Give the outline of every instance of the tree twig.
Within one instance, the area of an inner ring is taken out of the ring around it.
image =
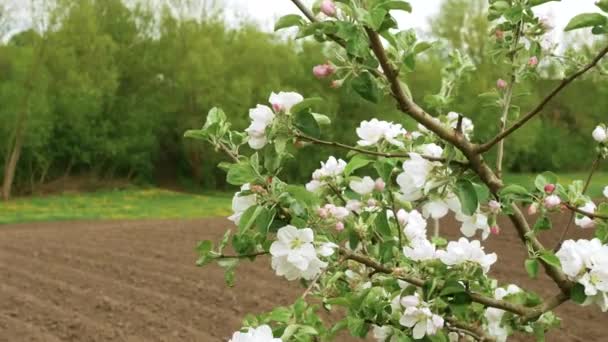
[[[572,82],[596,66],[605,55],[608,54],[608,46],[600,51],[591,62],[580,70],[565,79],[562,80],[559,85],[550,92],[537,106],[507,129],[503,131],[487,142],[481,145],[477,146],[476,151],[480,153],[488,152],[492,147],[520,128],[527,122],[541,112],[548,103],[565,88]]]
[[[357,152],[363,154],[383,157],[390,158],[408,158],[410,157],[409,153],[395,153],[381,152],[369,150],[364,149],[340,143],[331,141],[326,141],[296,133],[295,136],[296,138],[316,144],[335,147],[348,150]],[[430,161],[434,161],[455,164],[466,167],[468,163],[460,161],[454,160],[449,160],[449,161],[445,158],[429,156],[425,155],[421,155],[421,157]]]
[[[601,153],[598,154],[592,165],[592,167],[584,185],[582,192],[582,194],[585,194],[589,186],[593,176],[600,164],[602,157]],[[571,210],[573,211],[566,227],[562,233],[559,240],[554,249],[556,252],[560,248],[562,243],[566,237],[571,226],[574,220],[576,214],[576,210]],[[592,218],[594,218],[590,216],[586,215]]]
[[[504,101],[504,106],[500,124],[500,131],[501,133],[505,131],[507,124],[508,116],[510,109],[514,87],[516,80],[516,72],[517,68],[513,65],[517,53],[517,49],[521,35],[521,31],[523,24],[520,20],[515,31],[516,36],[513,42],[512,50],[509,55],[509,59],[511,64],[511,75],[509,85],[508,83]],[[499,142],[496,164],[496,173],[498,178],[502,178],[502,170],[504,155],[505,138]]]

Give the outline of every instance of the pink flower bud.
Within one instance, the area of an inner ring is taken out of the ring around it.
[[[494,200],[491,200],[488,204],[489,207],[491,212],[494,213],[499,213],[501,209],[501,205],[498,201]]]
[[[544,190],[546,192],[544,193],[551,194],[555,191],[556,187],[554,184],[548,184],[544,186]]]
[[[503,89],[507,88],[507,83],[506,81],[502,79],[498,79],[497,82],[497,88],[499,89]]]
[[[546,197],[544,201],[545,207],[549,209],[552,209],[557,207],[561,204],[561,200],[558,196],[554,195],[549,195],[551,196]]]
[[[320,79],[323,78],[330,76],[335,72],[336,68],[332,65],[328,63],[324,64],[318,65],[313,68],[313,72],[314,76]]]
[[[493,225],[490,229],[491,234],[495,235],[499,235],[500,233],[500,227],[496,225],[494,227]]]
[[[344,228],[344,223],[342,222],[337,222],[335,226],[335,229],[338,231],[343,231],[345,227]]]
[[[528,215],[535,215],[537,213],[538,207],[538,203],[533,203],[528,207],[527,211]]]
[[[535,55],[528,60],[528,66],[530,66],[532,68],[536,67],[538,65],[539,61],[537,57]]]
[[[272,103],[272,107],[275,112],[278,113],[282,111],[282,106],[279,104],[274,103],[273,105]]]
[[[320,5],[320,8],[321,12],[330,17],[334,17],[335,16],[337,11],[336,6],[334,2],[330,0],[323,0]]]
[[[329,215],[329,213],[327,209],[323,208],[318,208],[317,211],[318,216],[324,219],[328,217]]]
[[[503,31],[499,29],[498,28],[495,32],[495,36],[497,40],[503,40],[504,38],[504,31]]]
[[[377,178],[375,181],[375,190],[380,191],[384,191],[386,185],[382,178]]]

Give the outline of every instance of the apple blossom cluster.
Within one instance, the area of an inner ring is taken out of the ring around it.
[[[268,127],[272,125],[275,119],[276,115],[280,115],[285,113],[289,113],[293,106],[301,102],[304,98],[300,94],[293,92],[279,92],[278,94],[272,93],[268,100],[272,107],[272,109],[265,105],[258,104],[256,107],[249,110],[249,116],[252,121],[249,127],[245,130],[249,136],[248,143],[251,148],[257,150],[262,149],[267,143],[267,136],[266,132]]]
[[[347,51],[312,68],[312,77],[332,80],[331,87],[349,86],[361,98],[377,105],[393,94],[403,112],[417,122],[387,121],[372,117],[361,122],[355,131],[356,146],[323,140],[322,126],[332,123],[328,116],[319,113],[323,98],[307,98],[295,92],[271,93],[267,105],[260,104],[249,110],[250,125],[243,132],[231,131],[226,115],[217,107],[211,110],[202,129],[186,132],[186,136],[204,140],[227,153],[232,162],[219,165],[227,172],[227,183],[240,187],[232,199],[233,214],[229,218],[238,228],[227,232],[220,242],[202,241],[197,248],[200,255],[197,266],[215,262],[225,270],[227,284],[234,284],[234,270],[239,263],[267,254],[275,274],[290,281],[298,281],[307,289],[292,305],[245,317],[243,330],[234,333],[229,342],[264,342],[332,340],[342,329],[361,339],[372,335],[378,341],[450,341],[473,340],[505,342],[515,331],[535,334],[538,339],[560,322],[547,308],[565,296],[582,305],[597,304],[605,312],[608,307],[608,204],[590,199],[581,180],[563,186],[550,171],[537,175],[532,188],[503,182],[500,152],[495,171],[484,155],[511,133],[507,127],[518,127],[509,114],[519,91],[512,92],[519,80],[537,76],[541,62],[550,57],[542,38],[552,25],[534,15],[533,7],[549,1],[489,1],[488,14],[491,22],[492,55],[513,73],[499,78],[489,93],[479,97],[493,108],[504,132],[484,144],[471,119],[449,109],[458,107],[457,84],[476,69],[468,56],[456,51],[449,52],[450,60],[442,70],[441,88],[437,94],[422,94],[428,107],[417,111],[407,87],[405,73],[414,71],[417,55],[435,45],[418,40],[413,30],[394,33],[397,29],[393,11],[412,11],[408,1],[371,1],[367,2],[320,0],[302,17],[292,14],[278,20],[276,28],[298,26],[299,37],[314,36],[318,41],[336,39]],[[501,232],[496,222],[499,215],[509,216],[528,252],[524,267],[532,279],[544,268],[563,292],[556,297],[544,299],[515,285],[501,286],[489,274],[498,257],[485,249],[481,242]],[[343,151],[322,161],[305,186],[287,183],[280,174],[297,149],[310,145],[332,146]],[[567,240],[557,247],[545,246],[538,236],[553,228],[551,216],[568,210],[574,212],[574,224],[595,234],[594,240]],[[608,156],[608,127],[600,123],[591,134],[598,144],[599,160]],[[442,224],[448,216],[456,219],[462,236],[450,241],[442,237]],[[605,29],[595,16],[574,19],[569,28],[594,27],[594,33]],[[320,308],[343,315],[340,321],[327,328],[318,312]],[[536,221],[530,223],[520,209],[524,205]],[[314,295],[318,304],[310,305],[306,298]],[[602,193],[608,199],[608,185]],[[241,152],[249,146],[251,154]]]
[[[502,321],[505,311],[497,308],[487,308],[484,314],[487,322],[485,328],[491,336],[495,338],[497,342],[505,342],[510,333],[509,329],[503,325]],[[508,296],[522,292],[521,288],[512,284],[504,288],[497,288],[494,293],[494,299],[501,300]]]
[[[229,342],[282,342],[282,338],[274,338],[271,328],[267,325],[263,325],[256,328],[249,328],[247,332],[235,332]]]
[[[605,126],[607,125],[602,124],[600,125],[599,125],[593,130],[592,135],[595,141],[599,143],[604,143],[608,142],[608,127]]]
[[[588,305],[594,303],[598,305],[604,313],[608,311],[608,245],[604,244],[598,239],[586,240],[582,239],[577,241],[571,240],[566,240],[556,254],[560,261],[564,273],[571,279],[584,287],[584,293],[587,297],[583,305]]]
[[[335,244],[331,243],[325,243],[316,248],[314,245],[314,234],[313,230],[309,228],[299,229],[293,226],[289,225],[279,229],[277,233],[277,239],[270,247],[270,253],[272,256],[272,267],[278,276],[283,276],[290,281],[302,278],[306,280],[310,280],[317,276],[328,264],[320,260],[318,255],[325,257],[331,256],[334,252]]]
[[[306,189],[311,192],[315,192],[322,191],[326,187],[333,184],[334,185],[340,184],[343,180],[343,173],[346,166],[347,165],[345,161],[341,159],[337,159],[332,156],[325,162],[321,162],[321,168],[314,171],[312,177],[312,181],[306,184]]]

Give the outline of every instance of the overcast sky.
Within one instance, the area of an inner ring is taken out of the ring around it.
[[[298,13],[297,9],[290,0],[222,0],[227,14],[228,18],[249,17],[260,23],[263,28],[270,31],[276,19],[283,15],[291,13]],[[539,16],[549,18],[555,28],[553,35],[555,39],[562,39],[563,29],[567,23],[574,15],[584,12],[596,12],[600,10],[594,5],[595,0],[561,0],[561,2],[549,2],[536,8]],[[400,11],[395,13],[402,29],[413,27],[420,31],[427,31],[429,18],[438,12],[442,0],[409,0],[415,10],[410,14]],[[27,12],[23,10],[24,5],[30,1],[24,0],[0,0],[18,9],[17,16],[21,22],[27,22]],[[308,5],[312,4],[313,0],[304,0]]]

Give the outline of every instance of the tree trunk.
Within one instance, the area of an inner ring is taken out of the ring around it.
[[[14,179],[16,167],[19,160],[22,148],[24,138],[25,124],[27,114],[21,114],[19,123],[15,133],[14,143],[12,151],[5,165],[3,185],[2,188],[2,197],[5,201],[10,199],[12,187]]]
[[[46,37],[41,37],[42,41],[40,43],[38,52],[34,58],[30,72],[26,78],[24,86],[25,92],[20,111],[17,120],[17,125],[15,130],[14,139],[12,143],[12,150],[9,157],[6,161],[4,172],[4,176],[2,188],[2,198],[6,201],[10,199],[15,173],[22,149],[24,141],[31,96],[33,91],[35,78],[39,68],[42,63],[46,41]]]

